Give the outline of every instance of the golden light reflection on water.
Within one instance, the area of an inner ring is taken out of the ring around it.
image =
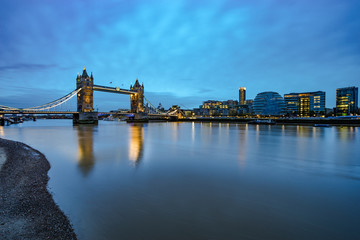
[[[315,138],[317,134],[317,129],[318,128],[314,127],[312,129],[312,137],[314,137]]]
[[[345,141],[350,140],[354,140],[356,137],[357,131],[357,127],[338,127],[337,130],[337,135],[339,139]]]
[[[313,127],[309,126],[299,126],[298,124],[297,129],[297,136],[300,137],[308,137],[312,136],[312,131]]]
[[[144,139],[144,131],[143,124],[134,124],[129,127],[130,134],[129,145],[129,160],[134,163],[135,166],[138,165],[141,160],[143,155]]]
[[[173,141],[176,142],[177,142],[178,138],[179,124],[178,122],[171,122],[170,124],[171,128],[172,132],[171,130]]]
[[[281,129],[282,135],[283,136],[285,136],[285,125],[282,125]]]
[[[4,127],[2,126],[0,126],[0,135],[1,137],[5,136],[4,131]]]
[[[213,135],[212,134],[212,123],[206,122],[201,122],[200,127],[200,131],[201,141],[206,144],[210,144]]]
[[[88,126],[81,125],[74,127],[77,129],[78,141],[78,165],[84,175],[87,175],[92,169],[94,165],[95,161],[93,145],[93,135],[94,127],[96,126]]]

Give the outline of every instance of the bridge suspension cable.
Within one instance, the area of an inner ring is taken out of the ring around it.
[[[18,110],[20,109],[6,106],[0,105],[0,109],[12,111],[10,110]]]
[[[39,111],[48,109],[53,108],[62,104],[66,102],[75,96],[76,96],[79,91],[81,91],[81,88],[79,88],[60,98],[51,102],[38,106],[27,108],[16,108],[4,106],[0,105],[0,108],[4,110],[9,110],[9,111],[13,110],[18,111]]]
[[[157,113],[158,114],[166,116],[170,116],[177,115],[179,113],[184,116],[185,114],[179,109],[169,110],[166,112],[162,112],[158,109],[152,104],[151,103],[144,95],[144,98],[149,105],[149,110],[151,110]]]
[[[162,115],[166,114],[160,111],[155,107],[154,106],[144,95],[144,98],[146,101],[150,106],[149,110],[151,110],[157,113],[158,114],[162,114]]]
[[[62,104],[66,102],[75,96],[76,96],[79,91],[81,91],[81,88],[79,88],[62,97],[58,99],[43,105],[38,106],[29,108],[25,108],[22,110],[39,110],[39,111],[48,109],[53,108]]]

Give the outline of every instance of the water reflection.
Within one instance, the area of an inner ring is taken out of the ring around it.
[[[338,127],[337,130],[337,135],[340,140],[345,141],[354,140],[356,138],[357,130],[358,130],[357,127]]]
[[[360,203],[359,178],[360,174],[358,152],[360,128],[316,128],[312,126],[275,125],[270,127],[265,125],[192,123],[173,124],[169,123],[130,124],[114,122],[100,122],[98,127],[86,126],[73,127],[71,122],[52,120],[36,121],[39,126],[29,127],[13,126],[4,128],[5,136],[14,140],[23,141],[40,150],[47,156],[52,165],[49,186],[54,192],[55,200],[68,215],[81,239],[215,239],[317,239],[355,239],[359,235],[358,218],[360,211]],[[142,163],[141,169],[133,168]]]
[[[195,122],[192,122],[191,129],[191,134],[192,142],[194,145],[195,139]]]
[[[173,138],[173,142],[177,142],[177,141],[179,137],[179,131],[180,123],[178,122],[172,122],[170,123],[172,136]]]
[[[0,126],[0,136],[3,137],[4,137],[4,127],[2,126]]]
[[[298,124],[297,129],[297,136],[300,137],[311,137],[313,133],[312,132],[312,128],[314,127],[308,126],[299,126]]]
[[[92,169],[94,165],[95,161],[93,143],[93,134],[95,130],[96,126],[86,125],[78,125],[80,126],[75,126],[73,127],[77,130],[78,140],[78,166],[84,175],[85,176],[87,176]]]
[[[129,160],[135,165],[133,166],[138,166],[143,156],[144,138],[144,125],[142,124],[134,124],[129,127],[130,134],[129,147]]]
[[[241,167],[245,166],[247,155],[247,151],[248,145],[247,147],[248,137],[248,124],[239,124],[238,127],[239,131],[240,129],[239,138],[240,138],[239,141],[240,145],[238,149],[239,149],[239,156],[238,154],[239,163]]]

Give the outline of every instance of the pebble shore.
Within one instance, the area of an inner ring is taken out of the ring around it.
[[[0,170],[0,240],[6,240],[29,239],[33,240],[48,239],[77,239],[73,229],[68,219],[56,204],[47,189],[47,185],[49,178],[47,174],[50,168],[50,164],[42,153],[22,143],[6,140],[0,138],[0,146],[6,154],[6,160]]]

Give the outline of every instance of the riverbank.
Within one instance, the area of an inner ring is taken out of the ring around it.
[[[349,126],[360,127],[360,119],[352,119],[320,118],[273,118],[274,122],[279,125],[308,125],[323,124],[327,124],[337,126]],[[211,117],[204,117],[200,118],[193,118],[179,119],[178,122],[206,122],[235,123],[250,123],[256,120],[268,120],[268,118],[241,118]]]
[[[4,240],[9,239],[77,239],[73,229],[68,219],[56,204],[47,189],[47,185],[49,178],[47,174],[50,168],[50,164],[42,153],[22,143],[0,139],[0,148],[5,155],[6,159],[0,170],[0,239]]]

